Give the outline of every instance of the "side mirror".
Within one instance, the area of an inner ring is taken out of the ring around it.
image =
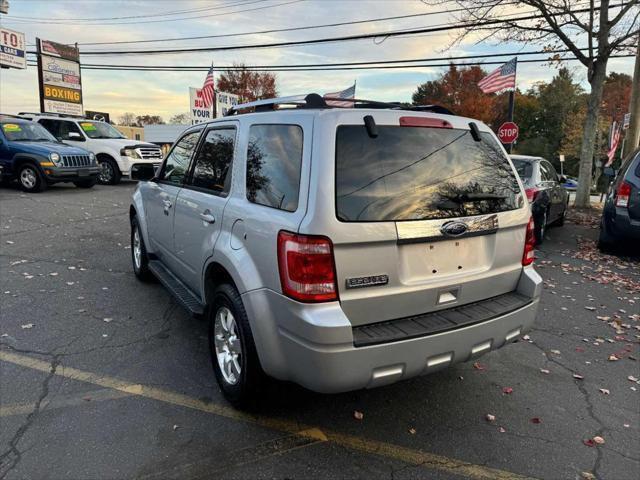
[[[75,140],[82,141],[84,140],[81,134],[77,132],[69,132],[68,135],[68,139],[71,140]]]
[[[606,176],[613,177],[616,175],[615,169],[611,167],[605,167],[603,170],[603,174]]]
[[[149,181],[155,178],[156,173],[153,165],[149,164],[137,164],[132,166],[130,175],[132,180],[145,181]]]
[[[558,178],[560,183],[564,183],[567,182],[567,177],[564,175],[559,175]]]

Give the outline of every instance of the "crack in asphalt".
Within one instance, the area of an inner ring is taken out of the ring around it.
[[[23,437],[35,421],[41,411],[41,405],[44,400],[49,394],[49,383],[54,378],[57,369],[61,361],[60,355],[52,355],[50,371],[42,383],[40,393],[34,404],[34,408],[27,416],[24,422],[17,430],[9,442],[7,450],[0,454],[0,479],[5,478],[8,473],[16,467],[21,460],[23,452],[18,449],[18,446]]]
[[[595,413],[591,395],[582,383],[582,380],[575,379],[574,383],[582,395],[586,405],[585,410],[592,420],[600,426],[593,436],[602,436],[608,429],[600,418]],[[565,365],[557,359],[550,356],[545,349],[533,341],[530,345],[531,345],[543,352],[547,361],[555,364],[573,375],[578,375],[579,373],[575,370]],[[596,443],[594,447],[596,451],[596,458],[591,471],[597,480],[601,478],[598,473],[603,457],[603,449]]]

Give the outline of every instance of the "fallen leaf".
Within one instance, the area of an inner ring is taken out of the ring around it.
[[[590,311],[592,311],[596,310],[596,308],[592,306],[585,306],[584,308]]]
[[[617,361],[620,359],[614,354],[613,354],[608,357],[609,362],[610,361]]]
[[[353,414],[354,418],[358,420],[362,420],[364,416],[362,412],[356,410]]]
[[[540,369],[540,372],[544,374],[549,374],[550,372],[549,370],[545,369]]]
[[[527,333],[527,335],[525,335],[522,337],[523,339],[528,341],[529,339],[530,341],[530,337]]]
[[[573,378],[580,380],[582,380],[585,378],[581,375],[577,374],[573,374]]]
[[[173,427],[173,431],[175,431],[180,427],[176,424],[174,424]]]
[[[551,353],[558,355],[559,355],[562,353],[558,350],[550,350]]]
[[[105,318],[102,320],[106,323],[108,323],[112,321],[112,318]]]
[[[632,382],[638,382],[638,378],[634,377],[636,376],[631,375],[627,377],[628,380]]]
[[[409,428],[408,432],[413,435],[417,434],[416,433],[416,432],[415,428]]]
[[[501,433],[505,433],[507,431],[502,427],[503,426],[499,427],[498,431]]]
[[[494,422],[496,419],[495,415],[491,414],[486,414],[485,419],[489,422]]]
[[[513,392],[513,388],[511,387],[504,387],[502,391],[503,391],[504,394],[511,394]]]
[[[594,480],[596,479],[595,475],[589,472],[581,472],[581,476],[583,480]]]
[[[84,399],[82,400],[87,401],[91,401],[91,397],[90,396],[86,396],[82,398]]]
[[[21,328],[24,329],[29,329],[33,328],[34,324],[30,323],[22,325],[21,324]]]
[[[585,439],[587,440],[583,440],[583,444],[589,447],[593,447],[595,446],[595,442],[591,439]]]
[[[473,368],[477,370],[484,370],[487,368],[484,365],[478,362],[476,362],[473,364]]]
[[[531,423],[538,424],[542,423],[541,419],[538,417],[534,417],[530,419]]]
[[[605,443],[605,441],[602,437],[598,436],[594,436],[593,439],[593,440],[595,443],[600,445]]]
[[[610,394],[610,390],[602,388],[600,388],[599,391],[604,394],[607,395],[609,395]]]

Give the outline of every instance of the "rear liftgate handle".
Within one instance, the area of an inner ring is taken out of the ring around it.
[[[169,215],[169,210],[172,206],[172,204],[171,202],[167,200],[163,200],[163,204],[164,206],[163,210],[165,215]]]

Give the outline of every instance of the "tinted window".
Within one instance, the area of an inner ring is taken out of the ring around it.
[[[62,140],[84,141],[85,139],[75,122],[50,119],[41,119],[38,123],[45,127],[48,131],[56,137]],[[80,135],[72,138],[68,135],[72,132]]]
[[[218,192],[225,193],[229,191],[231,178],[231,169],[234,151],[234,147],[235,129],[231,128],[229,129],[216,129],[208,131],[207,135],[198,152],[195,163],[191,184],[197,187],[209,189]]]
[[[552,170],[551,165],[546,162],[542,161],[544,162],[540,162],[540,166],[541,174],[542,181],[555,181],[556,179],[554,172]]]
[[[522,204],[518,183],[510,164],[492,135],[482,132],[480,142],[475,141],[468,130],[389,126],[378,126],[378,137],[370,138],[363,124],[338,127],[336,142],[336,202],[338,218],[343,221],[385,221],[435,219],[484,214],[516,209]]]
[[[255,125],[251,127],[247,157],[247,198],[252,202],[288,211],[296,211],[298,202],[303,143],[303,132],[301,127],[296,125]]]
[[[188,168],[191,156],[197,144],[201,131],[196,131],[188,134],[181,138],[171,151],[165,163],[160,179],[176,183],[182,183],[186,172]]]
[[[518,174],[523,181],[525,181],[531,178],[533,170],[531,163],[527,161],[518,159],[511,159]]]

